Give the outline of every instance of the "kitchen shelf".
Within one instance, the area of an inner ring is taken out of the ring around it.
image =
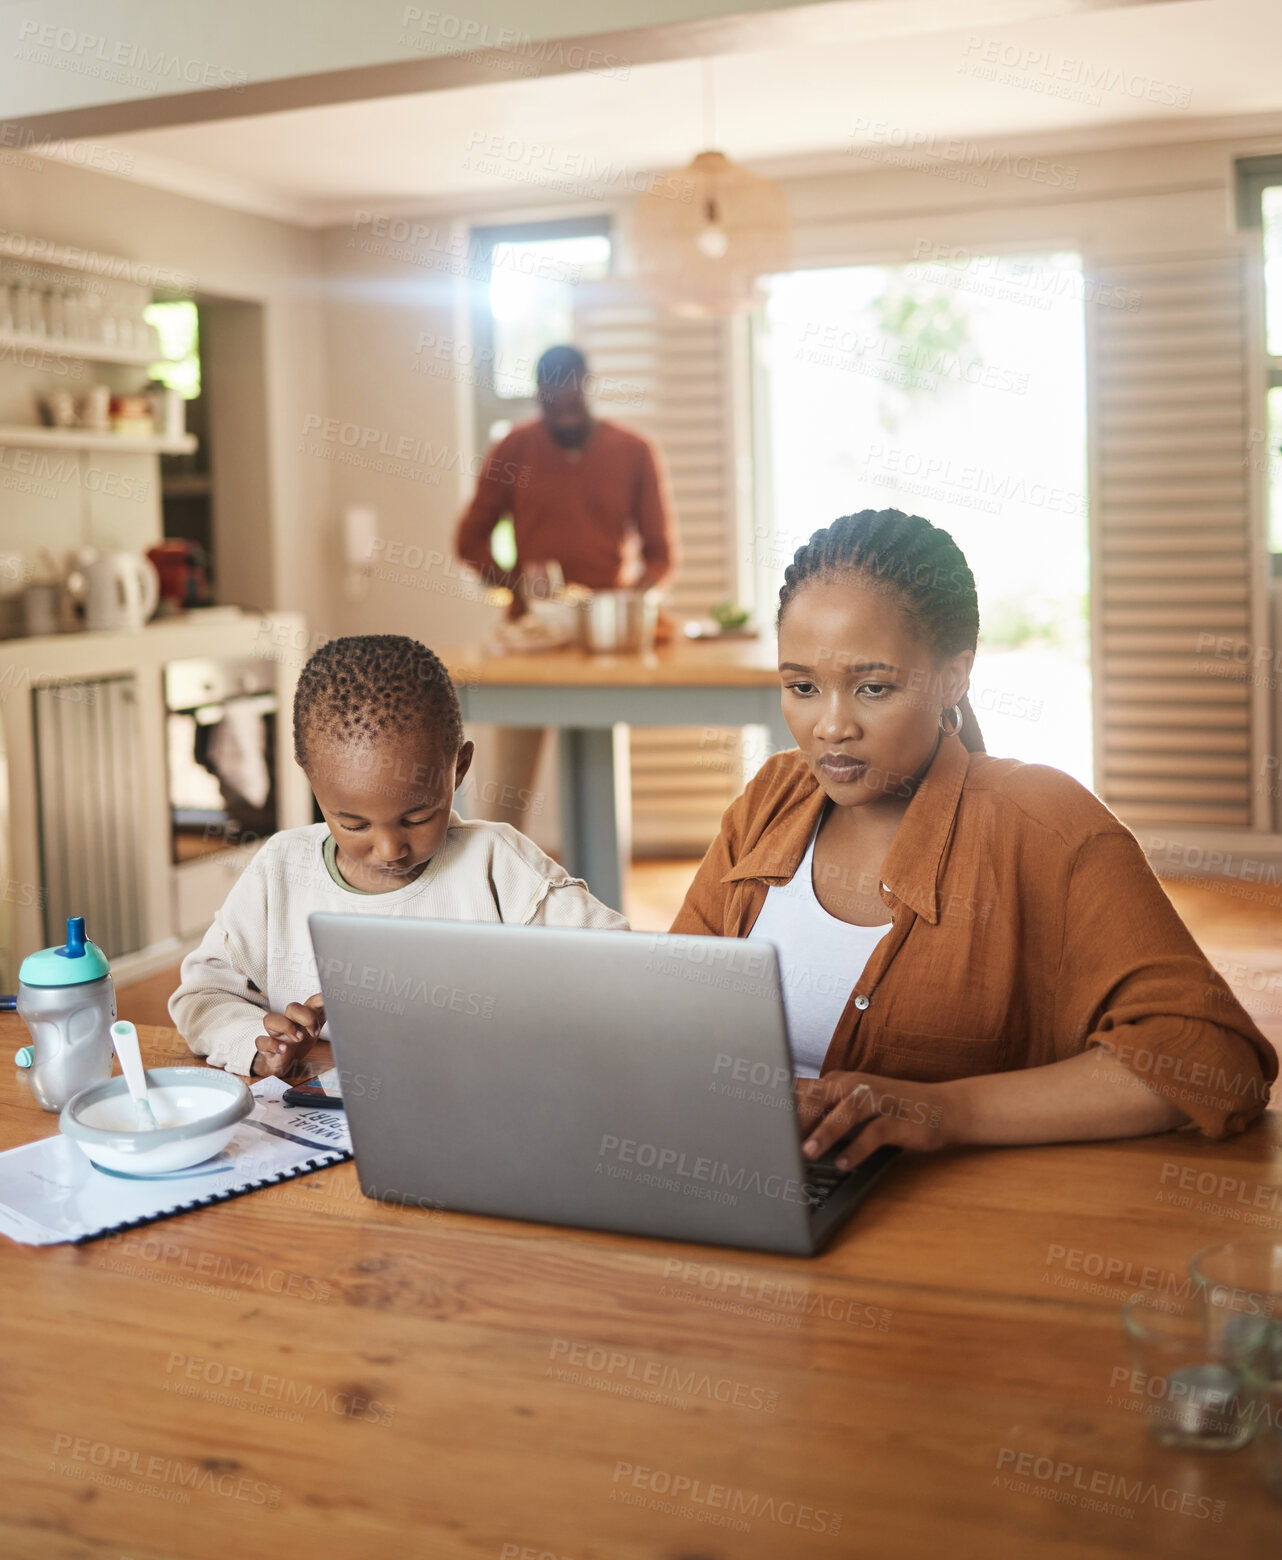
[[[49,447],[86,450],[118,450],[129,453],[150,454],[190,454],[196,451],[199,442],[194,434],[186,434],[178,438],[155,436],[137,437],[83,429],[59,429],[20,425],[0,425],[0,447]]]
[[[114,347],[104,342],[87,339],[0,331],[0,352],[33,349],[97,363],[147,367],[154,363],[167,361],[163,353],[137,348]]]

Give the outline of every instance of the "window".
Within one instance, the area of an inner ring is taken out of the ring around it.
[[[189,301],[152,303],[144,311],[144,320],[158,331],[165,360],[149,365],[150,378],[177,390],[185,399],[192,400],[201,394],[201,386],[197,304]]]
[[[490,440],[515,421],[534,412],[534,375],[538,357],[550,346],[571,341],[575,333],[575,310],[581,284],[600,280],[609,274],[612,250],[607,218],[476,229],[473,236],[480,266],[489,276],[473,290],[473,331],[476,348],[478,429]]]
[[[1246,159],[1238,163],[1238,226],[1261,231],[1266,372],[1264,417],[1253,417],[1248,434],[1251,461],[1263,475],[1267,509],[1268,545],[1271,553],[1282,556],[1282,157]],[[1282,573],[1282,559],[1274,563],[1274,573]]]
[[[762,472],[754,548],[759,600],[773,605],[787,562],[812,531],[845,514],[868,508],[920,513],[953,534],[978,582],[981,630],[969,696],[990,752],[1055,766],[1091,784],[1091,754],[1083,282],[1079,257],[1065,253],[989,256],[968,254],[955,262],[800,271],[767,279],[767,303],[755,339],[760,385],[757,453]]]
[[[502,399],[531,399],[535,394],[535,367],[539,357],[550,345],[570,341],[574,334],[573,303],[575,285],[582,280],[595,280],[605,275],[610,259],[610,240],[605,234],[542,240],[506,241],[494,243],[489,293],[494,345],[493,374],[495,395]]]
[[[535,368],[539,357],[550,346],[572,342],[575,335],[575,307],[581,283],[601,280],[609,274],[612,250],[608,219],[585,219],[477,229],[472,235],[479,266],[489,277],[475,287],[473,297],[473,332],[476,349],[475,409],[478,434],[486,448],[507,433],[514,423],[535,414]],[[513,568],[516,556],[511,521],[505,518],[496,526],[492,543],[495,559],[504,567]]]

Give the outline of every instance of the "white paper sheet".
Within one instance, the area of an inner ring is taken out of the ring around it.
[[[0,1153],[0,1234],[20,1243],[38,1245],[82,1240],[134,1223],[148,1222],[261,1185],[286,1179],[350,1157],[351,1142],[344,1110],[290,1106],[281,1101],[287,1084],[269,1077],[250,1086],[256,1101],[253,1113],[242,1122],[226,1148],[205,1163],[164,1177],[133,1177],[106,1172],[93,1165],[78,1145],[61,1134]]]

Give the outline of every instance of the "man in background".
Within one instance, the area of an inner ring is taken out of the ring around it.
[[[536,365],[536,391],[541,415],[513,428],[487,455],[473,499],[456,527],[456,552],[488,585],[505,587],[514,593],[508,616],[515,620],[527,611],[527,599],[548,593],[549,563],[557,563],[564,582],[598,590],[624,588],[647,589],[665,582],[673,569],[673,524],[669,497],[656,452],[645,438],[613,422],[592,416],[585,397],[586,359],[575,347],[567,345],[548,348]],[[496,734],[500,790],[507,796],[530,796],[544,728],[504,728]],[[493,557],[491,538],[497,522],[511,518],[517,555],[514,567],[505,569]],[[522,807],[497,805],[491,809],[496,820],[523,827]],[[637,550],[640,574],[633,578]]]
[[[456,549],[460,558],[476,568],[486,583],[514,591],[512,618],[523,615],[526,595],[541,595],[549,561],[558,562],[565,581],[595,590],[659,585],[672,567],[672,525],[669,501],[653,447],[643,437],[617,424],[591,415],[583,390],[588,368],[584,356],[573,346],[555,346],[544,353],[535,370],[540,416],[514,427],[488,454],[473,498],[457,527]],[[516,567],[504,569],[492,557],[491,536],[496,524],[506,516],[512,519],[516,549]],[[623,578],[627,542],[634,532],[639,540],[643,573],[637,580]]]

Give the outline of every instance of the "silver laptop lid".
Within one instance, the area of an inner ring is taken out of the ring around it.
[[[507,1217],[780,1251],[813,1250],[776,958],[770,945],[726,939],[552,929],[317,913],[309,922],[362,1185],[369,1196]]]

